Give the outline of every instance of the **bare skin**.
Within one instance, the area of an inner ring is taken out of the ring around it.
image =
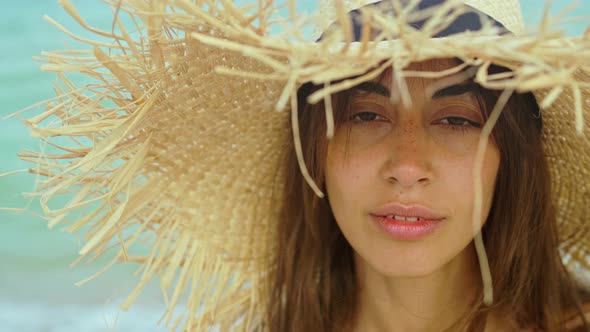
[[[479,272],[473,247],[470,246],[444,268],[426,276],[399,278],[392,279],[373,271],[367,271],[370,267],[365,263],[359,262],[358,266],[363,268],[356,273],[360,284],[364,286],[360,293],[360,301],[357,321],[353,331],[381,332],[412,331],[441,331],[453,325],[469,307],[469,302],[474,300],[479,281]],[[357,262],[363,259],[356,255]]]
[[[426,88],[433,82],[420,78],[408,79],[408,89],[412,99],[411,108],[392,104],[389,98],[374,92],[361,93],[351,101],[353,116],[350,120],[350,137],[345,129],[339,128],[328,146],[326,173],[326,186],[331,207],[338,225],[354,250],[359,292],[358,311],[355,316],[353,331],[372,332],[413,332],[442,331],[450,327],[469,309],[481,288],[479,268],[473,245],[473,238],[483,225],[490,210],[499,163],[499,149],[491,140],[486,149],[482,174],[484,212],[477,225],[473,225],[473,170],[477,145],[484,120],[475,97],[470,92],[454,94],[434,100],[425,94]],[[374,212],[392,203],[408,206],[424,206],[445,220],[434,233],[417,239],[409,240],[394,238],[375,225]],[[452,66],[451,61],[415,64],[415,70],[440,70]],[[487,331],[502,329],[507,325],[492,314]]]

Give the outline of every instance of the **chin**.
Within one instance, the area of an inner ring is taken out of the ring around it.
[[[429,276],[446,264],[447,262],[442,259],[438,260],[431,256],[423,255],[421,259],[416,259],[412,257],[407,257],[404,259],[400,259],[391,254],[383,256],[369,255],[368,259],[363,258],[359,254],[355,252],[356,261],[386,277],[397,278],[417,278]]]
[[[393,278],[417,278],[426,277],[432,274],[439,269],[444,264],[419,265],[415,265],[396,264],[394,265],[390,265],[378,267],[380,269],[376,269],[379,273],[386,277]]]
[[[362,253],[365,258],[361,258],[359,254],[355,253],[355,257],[363,259],[359,262],[383,276],[390,278],[418,278],[430,276],[448,267],[452,270],[469,266],[476,261],[476,257],[470,241],[466,241],[466,245],[457,245],[462,242],[458,238],[455,244],[458,246],[450,246],[442,247],[437,245],[429,246],[423,243],[421,248],[414,247],[412,248],[405,247],[385,248],[380,249],[376,246]]]

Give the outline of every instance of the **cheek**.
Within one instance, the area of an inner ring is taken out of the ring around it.
[[[476,204],[476,188],[477,182],[475,169],[476,159],[474,151],[469,158],[456,161],[455,168],[450,165],[446,168],[450,172],[445,176],[447,189],[451,197],[455,197],[455,200],[460,204],[455,204],[457,211],[461,213],[463,219],[469,222],[473,222],[473,215]],[[496,180],[500,162],[500,154],[498,148],[490,142],[486,150],[481,170],[481,199],[481,220],[482,224],[486,220],[490,210],[494,194]]]
[[[482,170],[482,187],[483,194],[487,199],[487,209],[489,210],[491,203],[494,194],[497,177],[500,164],[500,153],[498,148],[495,144],[490,144],[489,146],[484,160],[484,164]]]
[[[350,195],[354,193],[361,184],[361,180],[364,166],[350,158],[346,158],[346,153],[345,148],[334,144],[329,144],[328,147],[325,173],[326,189],[333,209],[337,209],[341,200],[347,200],[351,199]]]
[[[325,173],[325,178],[326,190],[329,202],[337,221],[350,218],[339,218],[339,216],[347,216],[359,214],[359,198],[366,197],[371,192],[371,188],[374,183],[370,176],[375,173],[374,170],[378,161],[376,157],[371,154],[370,149],[351,151],[353,150],[346,151],[344,144],[332,142],[328,143]]]
[[[500,153],[498,147],[494,144],[490,142],[487,147],[485,152],[481,170],[481,177],[482,191],[484,195],[493,195],[496,180],[499,168],[500,162]],[[472,185],[474,180],[474,169],[470,172]],[[474,166],[476,161],[474,156],[472,165],[473,164]]]

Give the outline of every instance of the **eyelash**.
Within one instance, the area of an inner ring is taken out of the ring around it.
[[[355,123],[373,122],[376,121],[383,121],[381,120],[362,120],[357,118],[357,116],[362,115],[374,115],[378,117],[380,117],[384,119],[384,117],[379,114],[378,113],[365,111],[366,112],[360,112],[353,114],[349,119]]]
[[[481,123],[459,116],[448,116],[438,121],[438,123],[452,130],[462,131],[466,131],[472,129],[478,129],[482,127]],[[352,115],[350,119],[353,123],[357,124],[368,123],[366,122],[384,121],[382,120],[362,120],[357,116],[362,115],[375,115],[376,117],[385,118],[378,113],[372,112],[359,112]],[[463,123],[461,124],[442,123],[443,120],[449,121],[449,119],[459,120]]]
[[[440,123],[446,127],[450,128],[452,130],[462,131],[466,131],[472,129],[481,129],[482,125],[479,123],[469,119],[459,116],[450,116],[442,119],[439,121],[451,119],[456,119],[460,120],[463,124]]]

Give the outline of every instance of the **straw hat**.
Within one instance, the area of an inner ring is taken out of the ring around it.
[[[553,28],[548,18],[536,32],[525,30],[517,0],[470,0],[464,2],[480,11],[481,29],[443,38],[430,38],[469,8],[460,1],[432,1],[436,7],[407,9],[402,3],[416,5],[418,1],[391,1],[398,14],[395,20],[365,6],[366,23],[383,32],[382,42],[353,42],[346,12],[372,1],[323,1],[318,14],[277,21],[272,0],[254,1],[255,5],[240,7],[227,0],[197,4],[189,0],[111,1],[114,10],[113,31],[101,31],[88,26],[68,0],[60,3],[84,27],[104,39],[97,41],[79,38],[91,46],[84,50],[43,53],[43,69],[56,72],[61,84],[56,86],[57,97],[44,103],[45,110],[27,120],[33,135],[47,142],[54,151],[22,153],[21,157],[36,164],[30,171],[44,177],[37,188],[49,225],[67,224],[70,231],[85,231],[86,241],[80,251],[81,256],[100,255],[114,246],[118,249],[114,262],[137,262],[143,265],[141,280],[122,307],[129,307],[150,279],[159,275],[162,289],[168,293],[166,321],[173,330],[179,326],[199,330],[215,321],[224,332],[241,319],[257,325],[265,300],[259,286],[273,266],[268,266],[276,246],[273,226],[278,220],[284,177],[284,157],[292,143],[299,149],[298,128],[290,126],[289,117],[296,116],[297,90],[304,82],[333,83],[308,98],[313,103],[369,78],[368,68],[393,66],[399,78],[404,78],[403,67],[411,62],[435,58],[456,57],[480,66],[475,80],[486,88],[533,91],[543,110],[544,142],[549,160],[558,213],[563,260],[580,284],[590,289],[590,133],[590,36],[567,38]],[[317,31],[326,31],[331,24],[336,27],[318,43],[300,36],[303,24],[314,24]],[[487,76],[486,66],[493,62],[513,70],[511,77]],[[94,80],[91,84],[76,86],[65,74],[79,71]],[[308,175],[299,151],[303,174],[317,193],[322,194]],[[152,251],[146,255],[136,248],[138,243],[148,243]],[[412,28],[412,22],[431,16],[421,29]],[[53,200],[64,196],[68,202],[50,210]],[[133,16],[136,26],[122,24],[124,15]],[[491,18],[513,33],[497,36],[501,31]],[[281,31],[268,35],[272,24]],[[182,303],[182,315],[172,313]],[[333,123],[328,123],[327,134],[333,130]],[[355,77],[355,81],[341,79]]]

